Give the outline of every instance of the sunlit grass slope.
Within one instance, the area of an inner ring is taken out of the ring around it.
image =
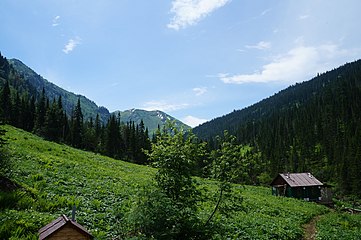
[[[46,141],[34,135],[6,125],[9,154],[14,163],[11,179],[21,186],[15,193],[1,193],[0,199],[2,206],[0,212],[0,237],[11,236],[15,239],[37,239],[37,230],[61,214],[71,216],[72,205],[77,205],[77,221],[84,226],[98,239],[111,239],[121,235],[126,236],[122,220],[131,205],[132,200],[137,192],[151,180],[155,170],[149,167],[136,165],[72,148],[67,146]],[[299,239],[302,235],[302,224],[310,220],[313,216],[326,212],[326,208],[315,204],[292,199],[282,198],[271,196],[270,188],[245,186],[242,190],[243,203],[240,209],[227,215],[216,215],[214,220],[222,225],[222,230],[216,237],[222,239],[229,237],[231,239]],[[217,189],[214,182],[199,179],[200,186],[205,194],[206,202],[200,205],[201,218],[206,220],[213,209],[217,199]]]
[[[111,232],[116,233],[117,219],[114,213],[116,209],[120,208],[124,199],[134,194],[140,185],[147,182],[155,171],[148,167],[140,166],[116,160],[95,154],[78,150],[67,146],[45,141],[38,137],[24,131],[10,127],[6,127],[7,132],[8,146],[14,163],[12,179],[25,188],[27,192],[31,193],[27,200],[29,206],[19,206],[23,209],[27,207],[32,211],[43,212],[55,218],[62,213],[71,216],[71,208],[74,203],[78,208],[76,217],[78,221],[85,226],[95,235],[102,235],[102,232]],[[26,214],[29,210],[20,210]]]

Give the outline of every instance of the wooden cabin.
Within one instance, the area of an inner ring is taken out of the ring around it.
[[[282,173],[277,176],[271,183],[272,189],[272,194],[276,196],[282,196],[291,197],[299,199],[302,199],[306,201],[313,201],[318,202],[322,201],[322,194],[324,187],[323,183],[316,178],[310,173]]]
[[[45,226],[39,230],[39,240],[71,240],[69,239],[86,240],[93,239],[93,236],[82,226],[75,221],[67,218],[64,214],[58,218]]]

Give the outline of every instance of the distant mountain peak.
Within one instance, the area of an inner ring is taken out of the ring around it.
[[[180,121],[164,112],[157,110],[147,111],[149,110],[137,109],[133,108],[128,110],[122,111],[115,111],[113,114],[120,116],[120,121],[124,122],[124,123],[128,122],[133,121],[138,124],[139,124],[142,119],[145,125],[149,130],[149,134],[154,132],[158,129],[158,125],[161,129],[162,128],[168,120],[173,121],[175,121],[176,126],[177,126],[186,130],[191,128],[189,126]]]
[[[63,106],[69,116],[72,112],[72,111],[76,104],[78,99],[80,98],[82,109],[85,119],[89,119],[91,116],[94,120],[98,113],[102,122],[104,123],[108,120],[111,113],[109,111],[106,107],[96,105],[96,103],[84,96],[67,91],[50,82],[41,76],[21,61],[17,59],[10,59],[9,62],[18,73],[24,77],[24,80],[36,90],[36,94],[40,94],[43,88],[44,88],[49,99],[55,99],[62,96]],[[190,129],[190,127],[171,116],[159,110],[150,111],[134,108],[123,111],[116,111],[112,114],[119,114],[121,122],[134,122],[138,125],[142,119],[144,124],[148,129],[150,134],[156,131],[158,127],[162,128],[165,124],[167,120],[175,121],[176,125],[184,129]]]

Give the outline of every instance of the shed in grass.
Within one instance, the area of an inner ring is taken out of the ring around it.
[[[301,199],[308,201],[314,201],[318,202],[322,201],[322,193],[324,186],[324,184],[316,178],[310,173],[282,173],[277,176],[271,183],[272,189],[272,194],[278,196],[283,196],[296,198]]]
[[[93,239],[93,236],[82,226],[75,221],[76,220],[69,219],[64,215],[63,215],[58,218],[45,226],[39,230],[39,240],[70,240],[68,239],[86,240]]]

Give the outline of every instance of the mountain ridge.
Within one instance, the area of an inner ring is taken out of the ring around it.
[[[105,106],[99,106],[93,101],[85,96],[68,91],[60,87],[41,76],[25,64],[20,60],[14,58],[8,60],[11,66],[34,88],[35,94],[40,95],[43,87],[49,99],[53,99],[62,96],[63,106],[67,114],[70,115],[76,104],[79,97],[85,120],[91,118],[95,119],[98,113],[101,121],[106,124],[111,114],[116,114],[123,123],[134,121],[137,125],[141,122],[140,116],[144,118],[143,120],[144,124],[148,129],[150,134],[155,132],[158,127],[163,127],[165,123],[164,119],[174,120],[177,126],[182,127],[185,129],[190,129],[190,127],[179,120],[171,116],[164,112],[158,110],[154,111],[149,111],[140,109],[118,110],[111,113]],[[157,116],[163,117],[161,119]]]
[[[141,109],[132,108],[127,110],[121,111],[116,111],[111,114],[119,115],[119,120],[124,123],[133,121],[137,124],[138,124],[143,120],[145,126],[147,126],[150,130],[150,134],[154,133],[158,128],[159,126],[160,128],[165,125],[167,121],[174,121],[176,127],[182,128],[185,130],[187,130],[191,128],[182,122],[171,116],[166,113],[159,110],[154,110],[150,111]]]
[[[361,139],[361,83],[361,59],[344,65],[337,68],[318,75],[311,80],[293,85],[272,96],[241,110],[235,111],[194,128],[193,132],[201,139],[209,142],[212,148],[217,148],[217,135],[222,136],[225,129],[230,134],[236,136],[238,144],[249,144],[259,149],[262,154],[263,167],[271,176],[283,172],[311,172],[325,181],[336,184],[342,193],[361,196],[361,147],[359,143]]]

